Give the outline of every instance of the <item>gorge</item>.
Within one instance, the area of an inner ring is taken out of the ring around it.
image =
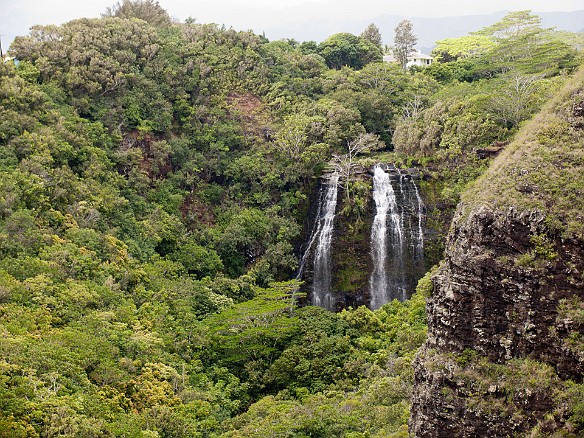
[[[179,23],[154,0],[123,0],[97,18],[81,18],[58,25],[34,25],[27,36],[17,37],[0,63],[0,437],[250,438],[255,437],[392,438],[453,436],[582,437],[584,430],[584,62],[584,35],[545,29],[530,11],[512,12],[498,23],[461,38],[436,42],[432,65],[408,70],[384,58],[381,31],[372,22],[360,36],[341,32],[322,41],[268,40],[265,36],[190,19]]]

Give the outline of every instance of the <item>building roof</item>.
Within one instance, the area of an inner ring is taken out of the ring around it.
[[[432,56],[424,54],[418,51],[414,52],[412,52],[408,57],[408,59],[412,60],[413,59],[428,59],[432,60],[434,59]],[[392,62],[397,61],[393,54],[389,53],[390,54],[385,54],[383,57],[383,61],[388,62]]]
[[[416,52],[407,57],[410,59],[426,59],[433,60],[434,58],[432,56],[424,54],[420,52]]]

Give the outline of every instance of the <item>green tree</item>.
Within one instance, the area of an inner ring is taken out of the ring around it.
[[[542,77],[540,76],[516,74],[510,74],[508,79],[502,84],[498,93],[491,98],[489,106],[494,118],[510,129],[516,127],[522,121],[528,118],[534,111],[542,96],[538,82]]]
[[[475,68],[481,77],[486,77],[517,70],[524,74],[531,74],[544,73],[548,75],[554,75],[564,68],[576,68],[575,53],[572,47],[562,41],[550,30],[540,28],[541,18],[526,11],[511,12],[498,22],[475,33],[479,37],[486,36],[494,41],[495,45],[489,50]]]
[[[491,36],[483,35],[467,35],[457,38],[447,38],[442,40],[436,41],[436,45],[432,52],[436,60],[440,62],[451,62],[463,58],[485,54],[496,45]]]
[[[296,388],[300,387],[309,388],[313,393],[322,390],[328,385],[345,377],[342,369],[346,361],[350,358],[352,351],[349,325],[338,315],[317,307],[307,306],[296,311],[299,317],[298,326],[300,332],[297,337],[272,364],[266,373],[266,378],[281,388]]]
[[[297,113],[286,117],[283,125],[277,133],[275,138],[274,145],[277,149],[276,152],[280,157],[283,162],[287,163],[286,174],[292,176],[286,179],[304,177],[310,175],[314,167],[317,163],[325,161],[330,146],[322,142],[322,130],[326,121],[324,117],[317,115],[313,116],[309,116],[303,113]]]
[[[327,38],[324,42],[319,45],[319,52],[326,62],[329,68],[340,69],[345,66],[347,66],[355,69],[359,69],[371,62],[381,61],[382,57],[381,48],[377,46],[368,40],[356,36],[349,33],[338,33]]]
[[[404,19],[396,26],[394,38],[394,55],[404,70],[406,69],[408,58],[414,49],[417,43],[417,38],[413,32],[413,25],[408,19]]]
[[[473,35],[486,36],[497,39],[516,38],[520,36],[536,32],[540,29],[541,19],[539,16],[532,14],[530,10],[510,12],[503,19],[492,25],[473,33]]]
[[[371,42],[373,44],[381,49],[383,48],[383,42],[381,33],[378,27],[374,23],[370,23],[360,35],[360,37]]]
[[[170,24],[171,20],[168,12],[161,7],[158,1],[150,0],[123,0],[123,3],[118,2],[112,7],[108,7],[103,15],[106,16],[113,16],[123,18],[138,18],[148,22],[152,25],[158,27],[166,26]]]
[[[219,256],[214,250],[206,248],[193,242],[188,242],[180,245],[179,248],[170,254],[169,258],[182,264],[189,273],[201,278],[208,276],[213,277],[224,268]]]
[[[262,377],[264,372],[279,356],[283,348],[296,334],[298,330],[298,318],[295,313],[296,299],[294,295],[298,289],[298,282],[290,282],[273,284],[267,289],[256,288],[254,298],[248,301],[237,304],[217,315],[209,317],[206,321],[209,331],[208,358],[230,368],[237,375],[243,378],[257,390],[267,383]]]

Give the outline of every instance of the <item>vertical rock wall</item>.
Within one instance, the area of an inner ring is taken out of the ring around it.
[[[410,431],[415,437],[536,436],[584,436],[584,420],[579,413],[584,405],[582,381],[584,369],[584,114],[577,111],[584,99],[584,71],[583,67],[545,108],[518,134],[516,139],[464,196],[455,216],[446,245],[445,258],[433,278],[434,292],[427,306],[429,328],[427,341],[416,357]]]
[[[548,235],[543,215],[534,212],[498,211],[482,208],[464,218],[460,209],[451,230],[444,263],[433,278],[434,292],[428,303],[429,327],[428,339],[415,362],[415,383],[410,427],[415,436],[424,437],[447,436],[505,436],[527,431],[536,426],[540,420],[555,409],[556,401],[553,397],[554,381],[561,392],[561,380],[581,381],[584,370],[584,352],[579,344],[571,341],[580,338],[584,332],[583,321],[576,316],[582,314],[584,299],[584,242],[576,239],[565,240]],[[532,383],[522,380],[521,374],[536,373],[546,369],[549,374]],[[559,415],[549,427],[553,430],[562,428],[566,419]],[[533,236],[545,236],[548,254],[535,242]],[[536,361],[531,365],[520,362],[526,359]]]

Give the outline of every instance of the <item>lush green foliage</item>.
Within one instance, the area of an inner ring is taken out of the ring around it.
[[[266,435],[283,436],[362,437],[366,436],[387,437],[407,437],[406,421],[409,415],[409,401],[413,380],[412,362],[415,352],[425,338],[426,328],[423,288],[406,303],[393,302],[374,312],[363,307],[353,310],[346,310],[336,315],[317,308],[307,307],[297,312],[300,320],[298,336],[273,364],[268,372],[266,381],[272,379],[281,389],[277,395],[266,397],[250,406],[247,412],[235,418],[225,426],[229,431],[222,436],[239,437]]]
[[[465,196],[469,205],[482,202],[495,208],[505,209],[511,206],[519,211],[526,210],[538,211],[546,216],[547,235],[532,235],[533,251],[526,255],[531,259],[554,260],[557,254],[551,241],[560,235],[564,238],[574,236],[581,238],[584,234],[581,212],[584,208],[582,193],[584,192],[583,149],[574,145],[582,145],[583,136],[580,109],[584,94],[584,69],[580,68],[571,80],[537,116],[525,125],[504,153],[500,155],[487,173],[483,175]],[[546,166],[547,162],[555,163],[555,166]],[[492,180],[497,180],[497,185],[489,184]],[[565,162],[570,163],[570,167],[561,165]],[[484,190],[487,185],[490,189]]]
[[[421,72],[405,72],[397,65],[382,63],[375,28],[362,36],[335,34],[322,44],[286,40],[269,42],[261,36],[193,22],[172,23],[156,1],[123,1],[99,19],[79,19],[60,26],[34,26],[28,36],[17,38],[10,50],[20,62],[0,64],[0,436],[153,437],[241,436],[278,435],[284,431],[301,436],[405,436],[412,377],[410,363],[426,331],[423,292],[404,303],[393,302],[374,312],[362,307],[335,314],[306,305],[292,277],[314,180],[334,156],[359,167],[380,160],[435,164],[422,193],[432,204],[453,203],[468,180],[476,178],[487,162],[474,157],[472,148],[509,137],[556,85],[555,74],[574,64],[574,52],[551,38],[535,46],[542,63],[531,67],[519,44],[507,71],[484,69],[505,48],[498,40],[493,49]],[[342,216],[358,222],[366,214],[367,183],[344,180],[348,202]],[[516,77],[535,78],[523,89],[512,88]],[[521,91],[521,106],[503,109]],[[367,147],[357,154],[353,148],[365,139]],[[536,241],[536,250],[545,251],[545,242]],[[425,291],[431,285],[427,277],[420,284]],[[363,231],[355,221],[346,228]]]
[[[330,68],[340,69],[341,67],[346,66],[358,69],[373,61],[381,61],[382,52],[380,46],[368,38],[360,37],[347,33],[340,33],[331,36],[319,46],[319,51]]]

